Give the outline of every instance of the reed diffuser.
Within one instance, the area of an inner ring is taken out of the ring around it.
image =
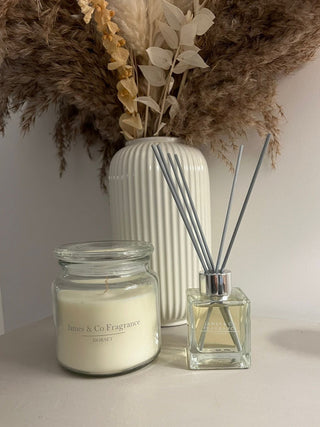
[[[168,162],[159,146],[153,146],[153,151],[188,232],[203,269],[199,276],[199,287],[187,289],[188,349],[187,347],[188,363],[190,369],[218,369],[249,368],[251,361],[250,324],[250,301],[239,287],[231,287],[231,272],[225,268],[228,260],[251,194],[266,151],[270,140],[270,134],[268,134],[264,144],[248,190],[227,249],[223,258],[222,256],[235,187],[237,180],[244,146],[240,147],[233,179],[225,220],[216,263],[214,262],[201,226],[180,161],[177,155],[172,156],[168,153]]]

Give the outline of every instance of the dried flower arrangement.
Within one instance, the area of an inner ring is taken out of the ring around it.
[[[198,53],[200,49],[194,44],[196,36],[203,36],[213,24],[214,14],[197,0],[193,1],[193,13],[189,9],[185,15],[181,9],[165,0],[149,2],[145,15],[148,25],[144,32],[144,37],[147,41],[147,46],[137,46],[137,50],[133,50],[131,46],[126,47],[126,42],[124,38],[118,35],[120,28],[112,19],[115,15],[114,10],[108,9],[108,2],[104,0],[78,0],[86,23],[94,21],[98,32],[101,36],[103,45],[110,56],[108,67],[110,71],[117,70],[117,82],[118,99],[123,105],[125,111],[119,119],[119,124],[125,138],[129,140],[139,137],[151,135],[158,135],[168,123],[162,121],[168,109],[171,121],[175,116],[179,108],[178,98],[182,91],[189,70],[209,67]],[[175,76],[183,74],[182,80],[178,84],[177,97],[171,94],[175,88]],[[145,104],[144,119],[142,120],[138,107],[138,103]],[[157,117],[149,121],[149,109]],[[144,78],[140,84],[139,70]],[[138,1],[135,5],[141,6],[145,2]],[[122,27],[122,15],[119,14],[120,19],[119,23]],[[166,22],[161,21],[164,14]],[[130,6],[126,2],[125,9]],[[123,26],[128,25],[127,19]],[[120,6],[115,2],[114,7]],[[160,47],[166,44],[166,48]]]
[[[206,0],[201,4],[196,0],[108,0],[27,0],[4,0],[0,6],[0,131],[4,132],[6,121],[11,113],[22,109],[21,126],[23,131],[28,131],[36,118],[52,104],[56,106],[58,116],[54,136],[60,160],[60,172],[66,168],[65,154],[79,134],[83,135],[89,155],[92,147],[97,147],[102,151],[101,182],[104,186],[107,166],[113,154],[124,145],[125,139],[157,134],[185,137],[186,143],[196,145],[209,144],[217,154],[228,162],[227,153],[236,137],[245,133],[247,128],[254,127],[261,133],[271,132],[270,152],[273,162],[279,150],[278,131],[278,117],[281,112],[274,99],[277,79],[291,72],[312,57],[320,44],[320,3],[316,0]]]

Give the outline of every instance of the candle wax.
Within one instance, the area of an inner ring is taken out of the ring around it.
[[[157,302],[153,287],[145,285],[140,285],[129,289],[110,288],[106,291],[102,290],[59,290],[57,297],[57,357],[62,365],[74,370],[94,374],[113,374],[132,369],[152,359],[158,351],[159,343],[157,320]]]

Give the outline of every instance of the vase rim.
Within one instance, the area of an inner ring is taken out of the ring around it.
[[[142,143],[140,142],[151,143],[156,143],[161,141],[165,141],[170,143],[181,142],[183,141],[183,139],[179,137],[161,136],[152,136],[150,137],[144,137],[130,140],[126,141],[126,146],[129,146],[136,143]]]

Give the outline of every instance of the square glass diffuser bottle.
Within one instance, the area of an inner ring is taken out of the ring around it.
[[[200,284],[199,289],[188,289],[187,295],[188,343],[188,364],[190,369],[238,369],[250,367],[250,301],[240,288],[231,288],[231,271],[225,271],[221,273],[200,273]]]

